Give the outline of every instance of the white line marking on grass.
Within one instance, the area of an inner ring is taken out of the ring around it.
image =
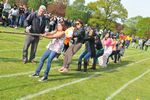
[[[19,76],[26,75],[34,73],[34,71],[27,71],[29,72],[25,72],[13,74],[1,75],[0,78],[6,78]],[[55,67],[50,70],[54,70],[58,68],[59,67]],[[41,70],[42,73],[44,70]]]
[[[31,71],[29,72],[25,72],[13,74],[3,75],[0,76],[0,78],[2,78],[13,77],[18,76],[25,75],[33,73],[35,71]]]
[[[93,74],[95,75],[91,75],[88,77],[77,80],[67,83],[54,87],[51,87],[42,91],[36,92],[38,93],[30,94],[19,99],[16,100],[25,100],[30,99],[34,97],[36,97],[49,92],[51,91],[60,89],[70,85],[78,83],[83,81],[86,80],[90,79],[94,77],[99,74],[103,74],[105,72],[110,72],[115,70],[119,70],[122,68],[115,68],[117,69],[112,69],[101,72],[97,72]],[[141,61],[145,61],[150,59],[150,58],[146,58],[148,59],[144,59]],[[139,61],[135,63],[134,64],[142,62],[140,61],[142,60]],[[131,65],[133,64],[128,64],[128,66]]]
[[[144,76],[145,75],[149,73],[150,71],[150,69],[146,71],[137,77],[131,80],[125,84],[120,88],[108,97],[107,96],[106,100],[110,100],[114,97],[121,92],[128,86],[134,82],[138,80]]]
[[[30,74],[35,71],[30,71],[26,72],[18,73],[14,74],[2,75],[1,74],[0,78],[3,78],[14,77],[18,76]],[[145,61],[143,60],[138,61],[140,62],[136,62],[129,64],[128,64],[125,66],[131,65],[137,63]],[[125,57],[122,58],[124,58],[131,57],[129,56]],[[135,56],[133,55],[132,55],[130,56]],[[36,58],[41,58],[39,57],[38,57]],[[139,55],[141,55],[140,53]],[[56,69],[55,67],[54,69]],[[150,58],[149,57],[149,59],[150,59]],[[146,60],[147,60],[147,59],[146,58]],[[53,69],[53,68],[52,67],[52,69]],[[119,69],[119,68],[118,67],[118,69]]]
[[[97,71],[94,75],[91,75],[88,77],[77,80],[64,84],[54,87],[46,89],[37,93],[28,95],[23,97],[19,99],[16,100],[25,100],[30,99],[34,97],[36,97],[43,94],[47,93],[51,91],[61,89],[59,88],[64,88],[64,87],[78,83],[92,78],[99,74]]]

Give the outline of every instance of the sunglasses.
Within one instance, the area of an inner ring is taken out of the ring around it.
[[[80,23],[75,23],[75,25],[80,25]]]

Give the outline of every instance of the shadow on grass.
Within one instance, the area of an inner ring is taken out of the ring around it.
[[[4,58],[0,57],[0,62],[22,62],[22,60],[18,58]]]
[[[32,84],[34,83],[31,83],[20,85],[8,87],[0,89],[0,91],[5,91],[13,89],[16,89],[21,87],[22,88],[29,86],[34,86],[40,84],[39,82],[35,82],[37,83]]]
[[[0,57],[0,62],[15,62],[20,63],[18,62],[22,63],[23,62],[22,59],[18,58],[8,58],[2,57],[4,58]],[[39,63],[38,59],[36,62],[37,63]],[[28,63],[29,63],[29,62],[28,61]]]
[[[81,73],[81,71],[77,72],[76,73],[76,69],[70,69],[74,72],[72,72],[61,74],[56,74],[50,75],[50,79],[47,81],[52,81],[61,80],[73,78],[84,78],[89,76],[96,72],[109,72],[110,73],[119,71],[116,69],[123,67],[125,67],[134,61],[123,61],[123,62],[116,64],[112,64],[112,63],[107,66],[109,67],[105,68],[101,68],[98,64],[97,66],[97,70],[88,69],[88,72],[83,72],[83,69]],[[62,76],[63,75],[65,77],[61,78],[63,77],[57,78],[55,77]],[[89,65],[88,67],[90,67]],[[101,75],[100,73],[99,75]]]
[[[123,62],[116,64],[112,64],[114,63],[109,64],[107,68],[100,68],[99,64],[98,66],[97,64],[97,70],[88,69],[88,72],[77,72],[75,68],[75,67],[73,69],[72,68],[70,72],[62,74],[58,73],[59,74],[50,74],[49,77],[48,81],[46,83],[58,81],[61,83],[61,81],[71,79],[69,82],[75,80],[81,79],[82,78],[86,78],[90,76],[90,75],[94,75],[95,72],[99,72],[112,73],[119,71],[115,69],[122,67],[126,67],[127,65],[132,63],[134,61],[121,61]],[[32,83],[26,83],[21,85],[8,87],[1,89],[0,90],[0,91],[4,91],[11,90],[17,88],[23,87],[34,86],[41,84],[40,82],[36,82]],[[104,75],[101,73],[99,73],[94,77],[98,77]],[[72,64],[73,66],[76,66],[78,65]],[[58,61],[54,62],[57,63],[58,63]],[[88,67],[90,67],[89,65]]]
[[[118,71],[117,69],[123,67],[127,67],[127,65],[128,65],[134,62],[135,61],[131,61],[125,60],[127,61],[123,61],[120,63],[115,64],[113,63],[108,64],[108,67],[106,68],[101,68],[100,71],[105,71],[110,73]]]

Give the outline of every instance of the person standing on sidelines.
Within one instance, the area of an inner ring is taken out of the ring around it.
[[[8,0],[6,0],[4,4],[4,7],[2,12],[3,26],[5,26],[5,27],[9,25],[9,19],[8,21],[9,13],[10,9],[11,11],[11,6],[8,2]]]
[[[0,18],[3,18],[2,17],[2,13],[4,6],[3,1],[1,1],[0,4]],[[2,19],[0,19],[0,20],[1,20]]]
[[[10,22],[10,27],[17,28],[17,21],[19,13],[19,11],[16,4],[14,4],[14,7],[10,10],[9,14],[11,23]]]
[[[46,11],[46,7],[42,5],[39,8],[38,12],[37,13],[35,12],[31,13],[26,19],[24,24],[26,28],[26,32],[29,33],[33,33],[40,34],[45,32],[46,23],[46,19],[44,15]],[[35,62],[34,59],[36,54],[37,48],[39,41],[40,37],[38,36],[27,35],[25,41],[23,49],[23,62],[24,64],[28,62],[28,61],[33,63]],[[31,44],[30,58],[28,60],[28,49]]]

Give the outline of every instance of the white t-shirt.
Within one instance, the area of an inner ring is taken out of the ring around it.
[[[10,11],[10,14],[14,16],[17,16],[19,12],[19,10],[17,9],[12,8]]]

